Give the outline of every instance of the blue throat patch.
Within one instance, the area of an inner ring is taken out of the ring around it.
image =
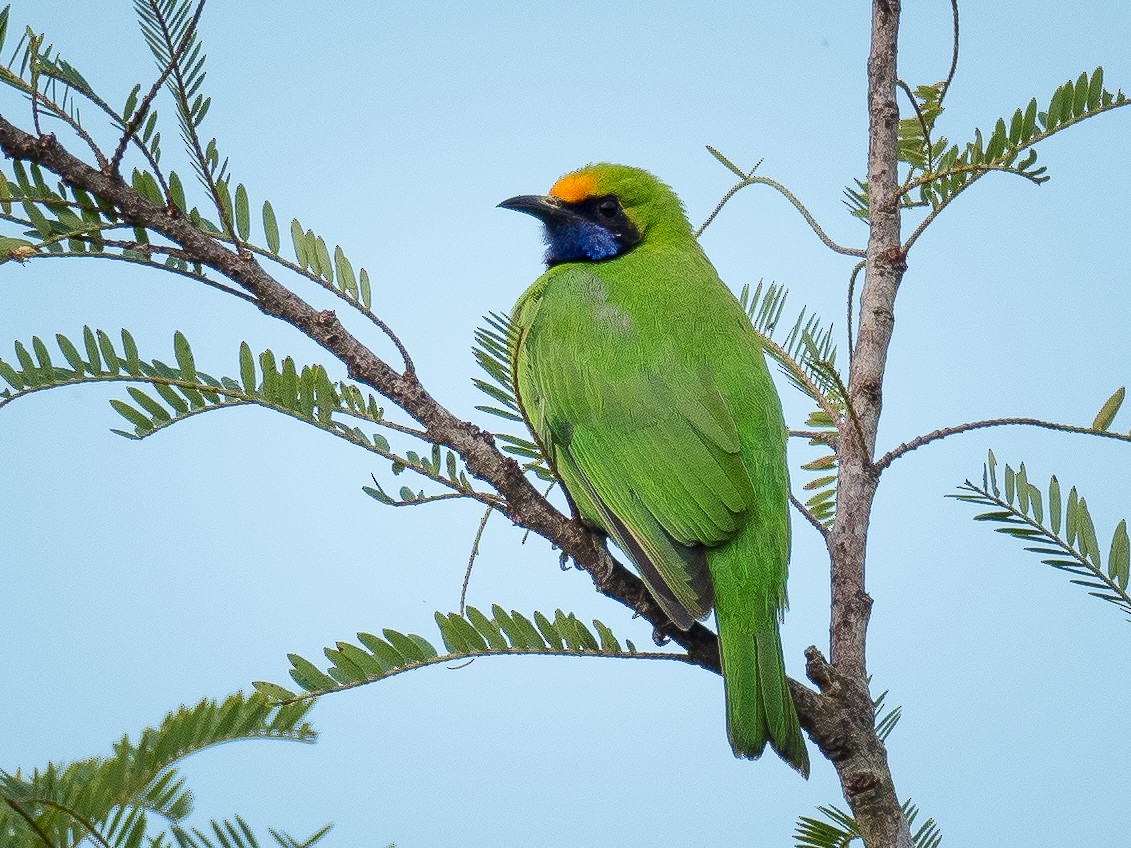
[[[548,246],[546,256],[546,263],[551,265],[563,262],[579,260],[597,261],[610,258],[618,254],[621,248],[614,235],[607,229],[593,222],[572,220],[567,223],[555,222],[547,224],[545,228],[545,236]]]

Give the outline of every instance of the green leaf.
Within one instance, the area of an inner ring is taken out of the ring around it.
[[[92,375],[103,374],[100,352],[100,347],[96,335],[89,326],[84,326],[83,331],[84,346],[88,357],[88,369]]]
[[[359,292],[354,272],[351,264],[340,246],[335,246],[334,259],[339,287],[348,295],[355,300],[359,300]]]
[[[159,403],[134,386],[129,386],[126,391],[145,412],[149,413],[153,420],[160,422],[166,422],[172,419],[166,409]]]
[[[566,644],[551,622],[539,611],[535,611],[534,616],[534,621],[539,631],[549,645],[557,650],[561,650]]]
[[[425,661],[436,656],[435,650],[428,646],[428,651],[424,649],[420,643],[409,634],[403,634],[391,629],[383,629],[382,634],[394,648],[403,654],[407,659],[418,662]]]
[[[53,235],[53,229],[50,222],[34,202],[26,199],[22,201],[22,205],[32,225],[36,231],[42,238],[47,239]]]
[[[1119,387],[1105,402],[1097,414],[1092,424],[1092,429],[1099,431],[1107,431],[1110,427],[1124,400],[1125,396],[1125,387]]]
[[[174,205],[184,213],[188,213],[188,207],[182,182],[178,174],[175,171],[170,173],[168,179],[170,195]]]
[[[483,613],[473,606],[467,606],[465,613],[466,617],[472,624],[482,637],[486,639],[488,646],[494,650],[502,650],[508,647],[507,643],[503,635],[499,624],[486,617]]]
[[[128,121],[132,114],[138,100],[138,96],[141,88],[141,84],[136,84],[130,92],[125,103],[122,113],[122,117],[124,121]]]
[[[291,229],[292,244],[295,251],[297,264],[304,269],[309,268],[312,263],[312,260],[308,253],[306,246],[305,232],[297,218],[292,220],[290,231]]]
[[[197,374],[194,360],[189,343],[186,338],[180,331],[176,331],[174,335],[174,352],[184,380],[190,382],[197,380]]]
[[[1090,594],[1117,605],[1126,613],[1131,614],[1131,595],[1127,594],[1129,547],[1126,519],[1119,522],[1113,534],[1108,557],[1107,574],[1102,569],[1102,558],[1093,521],[1085,499],[1079,496],[1075,487],[1071,488],[1065,505],[1062,510],[1061,487],[1055,476],[1050,479],[1048,492],[1050,525],[1045,525],[1042,513],[1040,489],[1028,482],[1024,462],[1013,477],[1018,499],[1017,506],[1010,505],[1001,495],[990,488],[988,466],[984,468],[984,485],[980,488],[967,481],[959,488],[961,493],[950,496],[966,502],[992,507],[990,511],[975,515],[976,519],[1001,524],[994,531],[1023,540],[1026,551],[1040,555],[1042,563],[1075,575],[1070,582],[1093,590]],[[1025,499],[1020,494],[1028,491],[1028,510],[1031,517],[1027,517]],[[1060,536],[1062,521],[1064,536]]]
[[[451,613],[446,617],[450,625],[467,647],[467,652],[485,651],[488,647],[488,641],[465,619],[456,613]]]
[[[1080,498],[1078,502],[1078,535],[1080,551],[1089,558],[1097,569],[1102,565],[1095,528],[1084,498]]]
[[[0,359],[0,374],[4,379],[14,389],[18,391],[24,388],[26,384],[17,371],[4,361]]]
[[[271,253],[278,255],[280,246],[280,239],[277,221],[273,209],[268,201],[264,200],[262,216],[265,235],[268,248]]]
[[[165,206],[165,200],[157,181],[151,172],[141,170],[134,168],[132,176],[132,184],[134,189],[146,199],[158,206]]]
[[[240,344],[239,359],[241,379],[244,390],[247,394],[256,394],[256,384],[257,386],[255,362],[249,345],[245,341]]]
[[[1100,105],[1103,92],[1103,67],[1097,67],[1093,73],[1089,85],[1087,100],[1087,105],[1089,109],[1093,109]]]
[[[365,268],[361,268],[359,274],[359,298],[360,302],[365,309],[371,309],[371,288],[368,274]]]
[[[153,429],[153,425],[150,419],[133,407],[126,403],[117,399],[111,399],[110,404],[116,411],[134,425],[140,435]]]
[[[262,681],[254,681],[252,684],[255,689],[263,695],[270,701],[286,701],[295,698],[297,694],[283,687],[273,683]]]
[[[1050,478],[1049,491],[1049,505],[1051,529],[1055,535],[1060,533],[1061,525],[1061,496],[1059,482],[1055,475]]]
[[[1075,118],[1081,115],[1085,112],[1089,96],[1089,80],[1086,72],[1082,72],[1079,77],[1075,86],[1073,94],[1072,109],[1072,114]]]
[[[224,222],[230,225],[233,223],[233,206],[230,191],[226,180],[216,180],[215,187],[216,197]]]
[[[48,350],[42,340],[37,336],[32,336],[32,347],[39,365],[41,369],[49,370],[53,369],[53,367]]]
[[[1118,524],[1112,538],[1108,562],[1108,572],[1113,581],[1123,590],[1127,590],[1129,575],[1129,560],[1131,560],[1131,546],[1129,542],[1126,519],[1122,519]]]
[[[77,349],[67,337],[61,334],[56,334],[56,341],[66,360],[77,373],[82,374],[85,369],[85,365]]]
[[[1065,514],[1066,519],[1065,536],[1068,545],[1073,545],[1076,541],[1078,533],[1078,494],[1074,485],[1069,492]]]
[[[380,663],[388,669],[398,668],[404,665],[407,659],[402,653],[393,648],[391,644],[372,634],[359,631],[358,639],[374,656]]]
[[[235,225],[240,239],[246,241],[250,235],[250,220],[248,194],[245,187],[242,183],[237,185],[235,196]]]
[[[313,663],[296,654],[288,654],[288,658],[292,664],[291,676],[300,686],[308,691],[333,688],[336,684],[333,679],[319,670]]]
[[[318,267],[320,276],[330,283],[334,283],[334,271],[329,252],[325,240],[321,237],[317,237],[314,241]]]

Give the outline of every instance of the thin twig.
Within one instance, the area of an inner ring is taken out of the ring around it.
[[[428,440],[428,434],[424,431],[394,422],[384,418],[376,419],[364,413],[348,409],[337,410],[342,414],[358,420],[362,420],[374,425],[382,427],[426,441]]]
[[[40,72],[38,59],[39,55],[39,48],[42,43],[43,36],[32,33],[29,26],[28,31],[29,42],[28,51],[28,57],[30,81],[32,117],[36,135],[42,137],[43,133],[40,125],[39,106],[40,95],[38,89],[38,83]]]
[[[123,133],[108,166],[105,170],[108,175],[117,175],[129,140],[134,136],[145,118],[154,99],[180,60],[184,52],[191,42],[204,8],[204,0],[201,0],[180,43],[172,53],[170,60],[143,99],[138,105],[133,115],[123,128]]]
[[[24,89],[33,97],[33,103],[40,103],[49,110],[50,114],[62,121],[90,148],[99,166],[103,167],[107,161],[104,155],[87,131],[60,106],[47,97],[46,93],[42,93],[28,86]],[[46,76],[54,82],[57,78],[48,72]]]
[[[76,257],[106,259],[127,262],[150,268],[159,268],[163,271],[186,277],[193,280],[259,307],[259,302],[257,298],[245,292],[192,272],[165,265],[157,265],[151,261],[139,259],[118,254],[70,251],[65,251],[56,253],[48,252],[29,255],[22,259],[40,259]]]
[[[866,254],[862,249],[844,247],[831,240],[805,206],[783,185],[769,178],[755,176],[753,170],[730,189],[725,194],[705,221],[695,232],[696,239],[709,226],[725,205],[739,190],[751,185],[766,185],[778,191],[798,210],[810,227],[825,245],[835,252],[846,255],[862,257]],[[730,161],[709,146],[707,147],[721,161]]]
[[[815,518],[815,517],[801,501],[791,492],[789,497],[791,503],[801,514],[823,537],[827,539],[829,533],[828,528]]]
[[[470,578],[474,563],[479,553],[479,547],[487,522],[495,508],[489,506],[485,511],[479,522],[477,530],[474,537],[462,583],[459,602],[459,612],[461,616],[465,615],[466,605],[466,599]]]
[[[855,265],[851,273],[847,289],[847,308],[846,312],[847,342],[849,370],[851,371],[854,348],[853,325],[853,308],[855,293],[855,285],[859,272],[865,268],[866,262],[863,260]]]
[[[1035,427],[1057,431],[1097,436],[1131,443],[1131,435],[1085,427],[1058,423],[1029,417],[1011,417],[976,421],[939,429],[912,439],[887,452],[875,465],[876,472],[884,470],[896,459],[918,448],[951,435],[992,427],[1018,425]]]
[[[226,232],[239,251],[242,247],[235,228],[221,199],[218,188],[192,121],[191,107],[188,101],[187,88],[182,75],[178,57],[175,52],[177,46],[172,43],[166,19],[155,0],[148,0],[161,26],[161,32],[171,57],[169,64],[175,81],[176,96],[184,124],[185,140],[190,144],[201,174]],[[186,32],[186,38],[192,34],[206,1],[200,0],[193,22]]]
[[[803,438],[828,444],[830,438],[834,440],[836,435],[834,431],[824,431],[802,430],[790,429],[788,432],[791,437]]]
[[[959,58],[959,12],[957,0],[951,0],[953,27],[953,44],[951,64],[946,78],[940,90],[939,101],[940,108],[955,75]]]

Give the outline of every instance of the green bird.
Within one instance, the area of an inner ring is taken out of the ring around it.
[[[578,518],[606,533],[634,564],[655,599],[678,628],[686,629],[715,609],[725,690],[728,738],[736,757],[758,758],[767,744],[806,777],[808,756],[785,675],[779,625],[785,607],[790,535],[787,433],[779,400],[751,322],[699,246],[677,195],[643,169],[597,163],[561,177],[546,196],[523,195],[502,202],[502,207],[533,215],[545,225],[547,271],[520,297],[513,311],[512,368],[515,395],[530,429],[565,490]]]

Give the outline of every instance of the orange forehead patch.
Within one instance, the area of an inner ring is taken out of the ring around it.
[[[567,203],[575,203],[596,195],[596,178],[590,173],[582,172],[566,175],[557,181],[550,190],[550,194]]]

